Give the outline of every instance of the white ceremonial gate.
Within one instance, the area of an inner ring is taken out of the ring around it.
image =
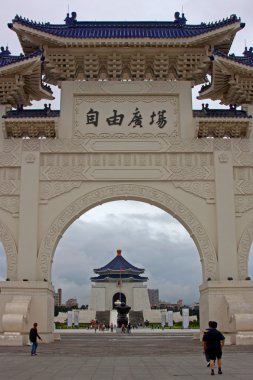
[[[0,56],[0,111],[1,117],[0,142],[0,237],[7,259],[7,279],[0,283],[0,341],[21,344],[33,322],[37,321],[45,341],[52,341],[54,306],[51,268],[56,247],[65,230],[83,213],[100,204],[116,200],[138,200],[157,206],[175,217],[187,230],[196,244],[202,265],[203,281],[200,287],[200,306],[201,328],[205,328],[209,320],[217,320],[228,341],[238,344],[253,343],[253,282],[248,276],[248,257],[253,237],[253,138],[251,132],[253,69],[248,60],[243,67],[239,58],[227,56],[230,46],[237,31],[243,27],[236,15],[220,22],[196,28],[196,32],[191,38],[183,36],[188,27],[183,17],[172,22],[120,23],[78,22],[73,14],[66,19],[60,36],[45,24],[37,24],[16,16],[10,27],[18,34],[25,57],[13,57],[4,49]],[[212,76],[212,82],[200,91],[200,98],[221,99],[224,104],[237,104],[243,107],[242,111],[233,106],[221,110],[210,110],[207,105],[197,112],[192,110],[192,86],[205,82],[207,73]],[[23,109],[31,100],[52,99],[50,88],[41,83],[41,77],[46,83],[59,85],[61,89],[61,111],[53,111],[47,106],[42,110]],[[142,35],[132,38],[130,31],[136,28],[136,34],[143,27],[153,33],[152,39]],[[94,30],[92,39],[85,31],[88,27]],[[77,29],[83,33],[82,38],[74,36]],[[156,33],[165,27],[163,36]],[[97,28],[105,32],[96,36]],[[253,53],[247,50],[243,58]],[[124,37],[117,37],[124,29]],[[168,34],[170,30],[176,31],[172,36]],[[223,87],[219,85],[222,77]]]

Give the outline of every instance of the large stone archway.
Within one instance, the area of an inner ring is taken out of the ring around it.
[[[57,243],[64,232],[73,221],[88,210],[102,203],[122,199],[128,199],[137,200],[149,203],[161,208],[172,215],[183,224],[196,244],[198,249],[202,265],[203,281],[209,278],[215,280],[217,275],[217,257],[213,246],[204,228],[194,214],[183,204],[168,194],[148,186],[131,184],[120,184],[122,185],[105,186],[91,192],[74,201],[64,209],[55,219],[48,230],[40,246],[38,257],[38,266],[39,276],[41,280],[46,279],[49,281],[51,280],[51,266],[53,257]]]
[[[217,320],[222,330],[233,336],[246,328],[253,332],[253,312],[249,323],[241,325],[241,321],[253,311],[253,288],[252,281],[245,281],[249,246],[252,236],[252,223],[247,227],[239,243],[238,231],[242,231],[242,215],[247,213],[247,220],[253,220],[253,198],[247,165],[251,162],[251,145],[245,140],[195,138],[196,121],[191,110],[191,85],[187,82],[137,82],[131,83],[109,82],[67,82],[62,82],[62,110],[58,122],[59,137],[50,139],[21,139],[17,140],[3,139],[2,147],[3,151],[0,176],[5,181],[0,189],[0,218],[5,221],[0,231],[7,256],[9,281],[1,282],[0,302],[3,306],[0,318],[0,330],[7,331],[1,324],[1,318],[13,320],[8,313],[9,303],[13,303],[11,310],[23,310],[15,317],[24,322],[21,327],[13,326],[13,331],[18,328],[25,335],[33,321],[37,320],[44,338],[50,341],[53,337],[53,288],[51,280],[51,268],[54,253],[59,240],[67,228],[81,215],[97,205],[116,200],[137,200],[155,205],[173,216],[185,227],[196,244],[202,265],[203,281],[200,287],[201,328],[205,328],[209,319]],[[132,114],[136,115],[136,104],[143,114],[143,125],[132,126],[128,121],[122,126],[105,125],[105,120],[111,121],[120,115],[131,120]],[[169,123],[161,128],[153,125],[154,115],[166,113]],[[102,121],[94,126],[86,117],[100,114]]]

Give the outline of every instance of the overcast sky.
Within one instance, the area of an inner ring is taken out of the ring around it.
[[[53,265],[53,282],[56,288],[62,287],[64,301],[69,297],[77,297],[80,304],[89,304],[90,282],[89,278],[93,275],[93,269],[104,265],[114,257],[118,248],[122,249],[124,257],[133,264],[146,269],[145,273],[149,278],[148,287],[153,288],[159,288],[161,299],[174,302],[181,298],[187,303],[197,301],[199,297],[198,288],[202,278],[199,255],[193,242],[183,227],[172,217],[156,207],[138,202],[123,201],[106,204],[89,211],[75,222],[65,233],[57,248]],[[7,25],[17,14],[39,22],[63,23],[69,6],[69,12],[77,11],[77,21],[88,20],[123,20],[173,21],[176,10],[182,12],[182,7],[189,24],[199,24],[203,22],[212,22],[228,17],[232,14],[239,16],[246,25],[244,29],[237,33],[230,52],[241,56],[245,46],[253,46],[253,9],[252,0],[181,0],[128,0],[124,2],[119,0],[49,0],[40,1],[28,0],[8,0],[5,6],[1,6],[0,21],[0,45],[8,46],[12,54],[18,54],[22,52],[16,34],[9,29]],[[0,278],[6,278],[6,265],[3,250],[0,246]],[[56,99],[53,103],[52,108],[59,108],[59,97],[56,90]],[[201,107],[201,102],[192,101],[195,109]],[[253,264],[251,259],[250,264],[250,275],[253,275]],[[39,106],[34,102],[34,107]],[[217,107],[217,102],[212,104]]]

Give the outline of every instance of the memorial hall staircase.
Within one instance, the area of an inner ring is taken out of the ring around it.
[[[129,322],[130,322],[132,326],[138,326],[142,325],[143,327],[144,322],[143,311],[131,311],[130,309],[129,314]]]
[[[110,311],[108,310],[104,311],[96,311],[96,321],[98,321],[100,323],[104,323],[105,325],[109,325],[110,321]]]

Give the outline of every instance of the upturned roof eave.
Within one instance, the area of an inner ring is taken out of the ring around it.
[[[107,275],[108,273],[115,274],[127,274],[131,273],[138,274],[144,273],[145,270],[143,269],[132,269],[132,268],[120,270],[118,269],[112,269],[108,268],[108,269],[101,268],[99,269],[94,269],[94,273],[96,273],[102,275]]]
[[[230,117],[222,116],[218,117],[206,116],[201,117],[197,116],[194,116],[194,120],[202,122],[201,121],[217,122],[225,122],[223,123],[232,122],[242,122],[247,123],[252,119],[249,117],[238,117],[240,116]]]
[[[25,56],[23,60],[21,60],[0,66],[0,75],[6,71],[10,71],[14,70],[16,73],[17,69],[20,69],[25,68],[32,64],[37,62],[41,67],[41,53],[40,55],[33,57],[30,58]]]
[[[59,116],[54,116],[56,117],[51,116],[47,116],[41,117],[43,116],[38,117],[34,116],[35,117],[21,117],[23,116],[17,117],[5,117],[5,115],[1,117],[4,118],[5,121],[10,122],[17,122],[17,120],[19,120],[25,123],[27,122],[34,121],[39,122],[43,122],[48,121],[46,122],[56,121],[56,119],[59,119]]]
[[[16,32],[18,36],[24,52],[33,51],[32,44],[34,43],[34,49],[38,49],[38,47],[45,45],[49,43],[54,43],[54,46],[62,47],[66,47],[78,44],[81,45],[97,45],[95,44],[106,46],[108,43],[109,47],[113,44],[118,45],[128,43],[128,46],[133,46],[140,43],[149,46],[154,46],[167,45],[168,47],[177,46],[195,47],[199,43],[208,43],[209,40],[219,36],[223,33],[231,32],[231,37],[229,41],[227,39],[217,45],[227,45],[226,52],[228,53],[233,41],[235,34],[242,28],[240,21],[219,27],[214,28],[213,30],[204,32],[192,37],[158,38],[145,37],[143,38],[138,37],[104,38],[94,38],[72,37],[62,37],[24,25],[16,21],[12,26],[12,30]],[[38,40],[38,43],[22,38],[24,33],[30,34],[33,38]]]
[[[253,66],[243,63],[239,62],[234,59],[231,59],[229,56],[227,57],[217,55],[213,55],[214,60],[213,61],[212,75],[213,79],[211,85],[207,88],[199,92],[197,99],[200,100],[204,100],[209,98],[213,100],[217,100],[221,98],[219,94],[223,94],[224,87],[230,86],[229,82],[224,82],[222,86],[216,84],[215,73],[219,72],[223,77],[222,70],[219,66],[223,64],[223,67],[227,67],[228,70],[231,70],[231,76],[234,76],[235,74],[243,76],[250,76],[253,83]]]
[[[219,63],[220,62],[221,62],[226,66],[229,68],[233,68],[233,67],[238,69],[241,71],[247,71],[253,74],[253,65],[237,61],[236,62],[236,57],[234,58],[229,57],[231,56],[223,57],[214,54],[213,56],[214,58],[214,65]]]
[[[101,279],[94,277],[92,277],[90,278],[91,282],[112,282],[119,281],[119,280],[123,282],[146,282],[148,281],[148,277],[139,278],[139,279],[131,277],[126,278],[122,279],[118,278],[110,278],[108,275],[108,277]]]

